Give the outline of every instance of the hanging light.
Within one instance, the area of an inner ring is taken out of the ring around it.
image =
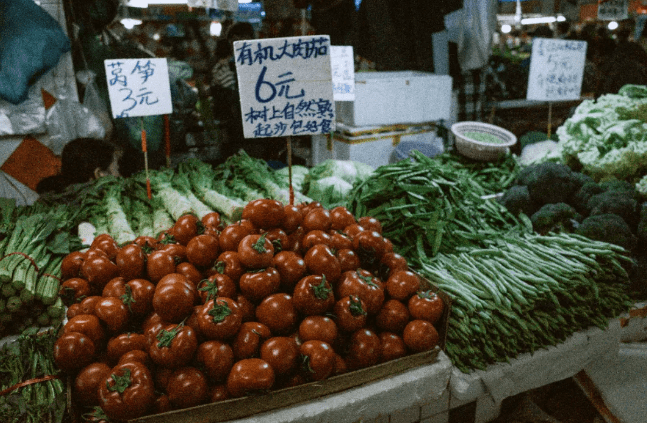
[[[608,29],[613,31],[613,30],[617,29],[619,25],[618,22],[614,21],[610,21],[608,24]]]

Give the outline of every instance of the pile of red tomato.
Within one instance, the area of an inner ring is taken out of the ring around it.
[[[191,214],[180,217],[173,227],[156,238],[142,236],[127,245],[118,246],[110,235],[97,235],[88,251],[70,253],[60,265],[64,280],[60,293],[68,307],[67,320],[53,349],[57,366],[72,377],[74,403],[103,413],[114,422],[319,380],[436,347],[440,339],[435,327],[444,310],[443,300],[433,292],[425,290],[416,274],[408,270],[407,260],[393,251],[391,242],[381,235],[381,223],[372,217],[355,218],[344,206],[328,210],[316,202],[294,206],[265,198],[247,203],[241,220],[225,226],[216,212],[199,219]]]

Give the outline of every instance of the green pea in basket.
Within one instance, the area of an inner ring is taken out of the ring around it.
[[[455,139],[455,147],[460,154],[472,159],[484,161],[495,161],[508,152],[510,147],[517,143],[517,137],[511,132],[505,129],[495,125],[473,121],[457,122],[450,127]]]

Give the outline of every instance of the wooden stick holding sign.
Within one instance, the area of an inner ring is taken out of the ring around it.
[[[552,129],[552,102],[557,101],[576,100],[580,99],[586,53],[587,43],[583,41],[539,38],[534,38],[532,44],[531,59],[527,95],[528,100],[548,101],[548,138],[550,138]]]
[[[143,116],[165,115],[172,113],[172,105],[167,60],[163,58],[142,58],[140,59],[110,59],[104,61],[110,101],[113,118],[127,118],[140,117],[142,151],[144,155],[147,183],[147,191],[149,199],[151,198],[150,183],[148,176],[148,157],[145,126]]]
[[[547,139],[550,139],[551,137],[552,121],[552,102],[549,102],[548,105],[548,116],[547,135]]]

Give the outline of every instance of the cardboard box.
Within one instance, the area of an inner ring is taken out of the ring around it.
[[[417,71],[397,71],[393,72],[360,72],[355,74],[355,100],[346,102],[336,102],[336,121],[353,126],[382,125],[405,123],[419,123],[450,119],[451,112],[452,80],[450,76]]]
[[[389,163],[395,147],[402,141],[409,140],[427,140],[431,142],[436,139],[435,125],[396,125],[377,127],[350,127],[338,123],[336,132],[332,135],[316,135],[312,137],[312,164],[316,165],[328,159],[345,160],[352,160],[367,164],[375,168]]]
[[[432,350],[420,353],[408,355],[398,359],[332,377],[324,380],[268,392],[268,393],[232,399],[164,413],[146,416],[128,421],[132,423],[174,423],[180,421],[187,423],[209,423],[222,422],[247,417],[281,408],[308,402],[324,396],[336,393],[391,376],[396,375],[406,370],[427,364],[435,363],[438,359],[438,354],[445,348],[448,320],[451,310],[451,298],[426,279],[421,277],[423,284],[437,292],[446,305],[442,316],[436,327],[439,333],[439,344]]]

